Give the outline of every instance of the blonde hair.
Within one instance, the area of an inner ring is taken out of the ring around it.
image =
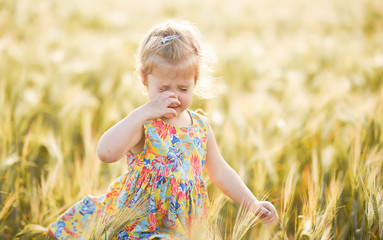
[[[139,46],[138,54],[136,57],[137,67],[136,74],[139,79],[141,74],[145,77],[150,74],[155,66],[165,66],[188,71],[194,74],[195,84],[199,81],[201,75],[204,75],[204,79],[210,78],[211,69],[210,65],[215,61],[215,55],[211,53],[208,54],[206,49],[201,46],[200,34],[196,27],[190,22],[178,20],[170,20],[161,24],[154,26],[144,37]],[[198,85],[207,85],[205,81],[204,83]],[[145,79],[141,79],[141,81],[145,81]]]

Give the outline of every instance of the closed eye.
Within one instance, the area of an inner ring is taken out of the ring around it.
[[[180,91],[184,92],[188,91],[188,88],[180,88]]]

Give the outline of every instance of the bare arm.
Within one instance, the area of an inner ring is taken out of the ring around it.
[[[124,154],[125,154],[140,142],[143,137],[143,124],[147,118],[145,115],[143,105],[141,107],[135,110],[104,133],[100,139],[98,144],[97,151],[98,157],[103,161],[109,163],[114,162],[122,158]]]
[[[154,99],[148,102],[135,110],[104,133],[101,137],[98,144],[97,151],[98,157],[104,162],[111,163],[119,160],[130,150],[140,144],[144,136],[144,132],[143,123],[148,120],[159,118],[163,116],[176,116],[176,111],[168,106],[174,103],[180,104],[179,102],[175,97],[174,93],[170,92],[163,92]]]
[[[220,152],[216,143],[215,137],[211,127],[210,128],[210,133],[208,138],[207,149],[207,156],[205,168],[210,178],[216,186],[222,190],[224,194],[236,202],[243,205],[248,208],[253,209],[257,209],[257,212],[266,224],[274,224],[278,222],[278,215],[274,207],[271,203],[267,202],[259,201],[252,193],[244,183],[239,176],[227,163],[223,158]]]

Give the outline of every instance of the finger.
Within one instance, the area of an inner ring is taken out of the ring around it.
[[[167,91],[163,92],[158,95],[157,95],[155,99],[160,102],[164,102],[166,99],[170,98],[174,98],[175,96],[176,95],[172,92],[170,91]]]
[[[264,209],[265,210],[263,215],[261,215],[262,221],[265,224],[269,225],[273,225],[277,223],[279,218],[276,210],[272,204],[268,202],[264,202],[262,206]]]
[[[161,96],[165,98],[177,98],[176,94],[172,91],[163,91],[165,92],[161,93]]]
[[[177,113],[175,109],[171,108],[166,108],[168,109],[164,111],[168,114],[172,114],[177,115]]]
[[[267,216],[271,214],[271,213],[268,209],[263,206],[261,206],[258,210],[258,214],[262,216]]]
[[[265,208],[262,206],[258,207],[255,211],[255,215],[260,218],[263,219],[267,217],[271,214],[270,211],[269,211]]]
[[[279,218],[277,214],[273,214],[271,215],[269,216],[271,217],[265,217],[267,218],[263,219],[263,223],[269,225],[274,225],[278,223],[279,222]]]
[[[171,108],[168,108],[168,111],[167,111],[161,116],[167,118],[172,118],[177,116],[177,114],[175,110]]]
[[[179,105],[181,104],[179,100],[175,98],[169,98],[164,101],[166,107],[168,107],[172,105]]]
[[[265,202],[263,206],[270,214],[267,215],[274,214],[278,215],[276,210],[274,206],[269,202]]]
[[[274,216],[272,215],[271,215],[264,217],[262,220],[263,224],[271,224],[273,222]]]

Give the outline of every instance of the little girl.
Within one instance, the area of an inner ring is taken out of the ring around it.
[[[246,203],[246,208],[257,209],[254,213],[260,216],[265,224],[276,224],[279,216],[271,202],[258,201],[242,181],[238,175],[224,160],[217,146],[213,131],[206,117],[188,109],[191,104],[194,90],[198,81],[203,60],[203,53],[195,30],[191,25],[184,22],[170,21],[159,25],[150,30],[141,43],[138,56],[138,71],[143,84],[147,89],[150,100],[135,110],[103,134],[99,142],[97,152],[100,159],[107,163],[115,162],[127,155],[128,171],[111,184],[106,195],[94,197],[89,195],[73,206],[48,228],[50,236],[60,239],[80,239],[93,214],[107,214],[125,207],[132,207],[140,198],[149,201],[148,209],[140,213],[139,217],[128,224],[117,235],[116,239],[185,239],[193,222],[205,215],[208,208],[208,199],[206,185],[201,173],[204,167],[211,181],[229,197],[240,204]]]

